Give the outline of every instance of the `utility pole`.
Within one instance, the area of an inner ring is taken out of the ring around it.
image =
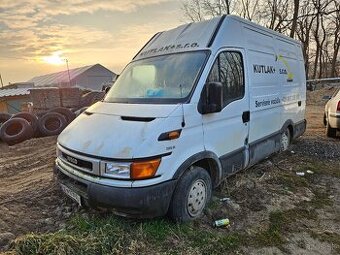
[[[1,86],[2,89],[4,87],[2,77],[0,72],[0,76]]]
[[[65,59],[65,60],[67,67],[69,82],[69,87],[71,87],[71,82],[69,68],[68,63],[68,59]]]

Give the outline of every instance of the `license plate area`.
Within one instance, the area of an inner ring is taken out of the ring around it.
[[[62,190],[67,196],[73,200],[78,203],[79,206],[82,206],[81,200],[81,196],[68,187],[62,184],[60,184]]]

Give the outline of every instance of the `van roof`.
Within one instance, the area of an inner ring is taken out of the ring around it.
[[[263,32],[271,34],[294,43],[299,43],[299,42],[291,38],[247,20],[235,15],[224,15],[222,16],[213,18],[209,20],[185,24],[170,30],[160,32],[154,35],[136,55],[133,59],[141,59],[153,56],[161,55],[178,52],[201,50],[207,49],[211,47],[217,34],[221,32],[219,28],[225,23],[232,20],[241,23],[245,24]]]

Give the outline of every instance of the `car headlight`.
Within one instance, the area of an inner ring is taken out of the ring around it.
[[[131,163],[122,163],[112,162],[110,163],[106,163],[105,166],[105,175],[109,177],[116,178],[126,179],[130,179],[130,167]]]

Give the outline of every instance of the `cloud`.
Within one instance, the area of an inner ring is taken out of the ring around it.
[[[116,71],[120,71],[154,33],[179,24],[175,19],[171,19],[174,15],[170,10],[164,9],[161,4],[167,2],[170,6],[175,0],[74,0],[70,1],[58,0],[0,0],[0,67],[8,81],[19,80],[25,80],[37,74],[58,71],[57,67],[42,63],[41,60],[58,52],[61,57],[70,59],[70,68],[99,62]],[[109,26],[103,25],[103,21],[97,22],[96,18],[100,18],[101,14],[105,15],[105,20],[113,19],[117,22]],[[150,6],[150,13],[155,12],[153,17],[157,17],[157,21],[145,15]],[[127,18],[117,21],[117,16],[122,17],[125,13]],[[151,5],[160,5],[157,8]]]
[[[111,32],[89,27],[62,25],[57,23],[55,17],[62,15],[73,15],[81,13],[86,13],[91,14],[97,11],[102,10],[127,13],[136,11],[138,7],[161,3],[169,0],[144,0],[140,1],[132,0],[126,0],[122,1],[114,0],[105,0],[101,1],[95,0],[75,0],[71,1],[57,0],[46,1],[46,0],[17,1],[9,0],[1,0],[0,5],[0,28],[5,27],[0,30],[0,39],[1,41],[0,50],[5,55],[11,55],[16,54],[25,57],[36,57],[51,54],[55,51],[71,48],[88,47],[92,44],[103,46],[116,42]]]
[[[113,37],[111,33],[92,28],[88,28],[79,26],[53,25],[48,25],[50,26],[36,27],[29,29],[13,30],[9,30],[5,32],[1,32],[0,35],[1,44],[0,48],[4,55],[20,55],[27,58],[38,56],[48,55],[56,51],[70,48],[87,47],[95,43],[103,41],[108,43],[113,41]]]
[[[0,20],[8,27],[12,29],[19,29],[28,28],[50,19],[52,17],[60,15],[72,15],[82,13],[93,13],[99,10],[126,12],[126,13],[136,11],[138,7],[141,7],[154,4],[158,4],[163,2],[167,2],[170,0],[143,0],[139,1],[133,0],[123,0],[125,1],[117,0],[75,0],[71,1],[57,0],[49,1],[43,0],[21,1],[5,0],[1,0],[0,7]]]

